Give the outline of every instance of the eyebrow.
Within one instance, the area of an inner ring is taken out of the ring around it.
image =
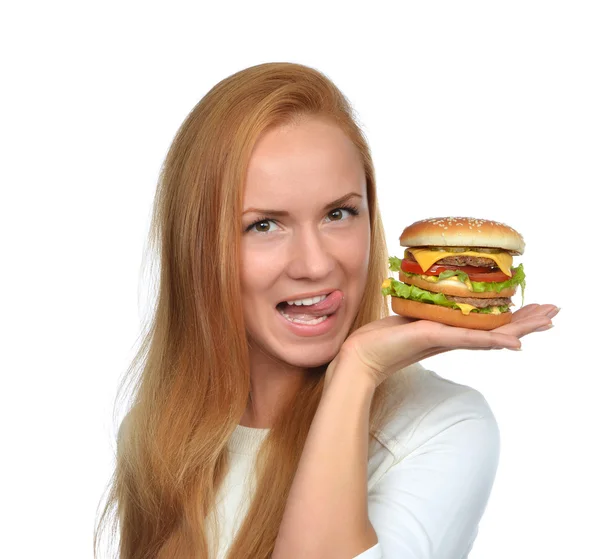
[[[353,197],[357,197],[362,198],[362,195],[354,192],[351,192],[327,204],[324,209],[328,209],[335,208],[343,204],[348,200]],[[250,209],[245,210],[242,215],[252,212],[267,214],[275,216],[289,216],[289,212],[280,210],[249,208]]]

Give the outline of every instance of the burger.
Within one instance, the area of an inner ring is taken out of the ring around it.
[[[389,269],[399,273],[399,281],[389,276],[382,284],[383,296],[391,295],[392,312],[408,317],[430,320],[454,326],[485,330],[490,330],[511,322],[512,314],[510,308],[513,304],[511,299],[520,285],[523,298],[525,285],[523,265],[513,266],[513,257],[523,254],[525,246],[524,238],[510,226],[490,220],[464,217],[444,217],[420,220],[406,227],[399,238],[400,245],[406,248],[402,259],[393,256],[389,258]]]

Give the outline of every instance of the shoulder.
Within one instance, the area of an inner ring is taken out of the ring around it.
[[[499,460],[499,432],[493,413],[482,394],[474,388],[450,381],[420,366],[412,366],[392,381],[391,393],[394,413],[379,432],[377,439],[381,444],[369,465],[369,517],[377,533],[382,549],[391,557],[407,557],[466,558],[478,533],[478,525],[486,507],[494,482]]]
[[[389,384],[388,404],[397,408],[391,417],[377,434],[376,438],[394,457],[396,461],[434,440],[444,440],[450,444],[454,442],[464,444],[465,435],[470,438],[466,443],[472,445],[483,444],[496,454],[499,446],[499,429],[494,415],[485,397],[476,389],[444,378],[417,363],[398,372]]]

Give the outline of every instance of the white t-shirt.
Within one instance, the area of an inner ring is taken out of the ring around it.
[[[496,420],[487,402],[480,392],[470,387],[452,382],[417,364],[403,370],[414,379],[412,387],[394,418],[386,424],[377,436],[376,449],[368,463],[368,514],[378,538],[378,543],[352,559],[466,559],[478,532],[478,525],[486,507],[491,492],[499,461],[500,437]],[[253,472],[255,454],[270,429],[255,429],[238,425],[227,444],[231,459],[231,468],[220,490],[216,509],[222,529],[217,559],[223,559],[244,518],[255,488]]]

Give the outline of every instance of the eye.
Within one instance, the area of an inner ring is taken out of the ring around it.
[[[330,212],[329,215],[336,213],[340,213],[339,212],[344,210],[349,212],[352,216],[354,216],[358,215],[359,211],[357,207],[356,206],[348,205],[349,206],[344,206],[335,209]],[[336,219],[332,221],[341,221],[340,219]]]
[[[249,232],[256,226],[261,225],[269,223],[275,223],[275,221],[271,219],[269,219],[265,217],[266,218],[261,218],[258,220],[254,222],[246,228],[245,232]],[[271,231],[264,228],[260,230],[256,230],[256,232],[261,233],[266,233]]]

